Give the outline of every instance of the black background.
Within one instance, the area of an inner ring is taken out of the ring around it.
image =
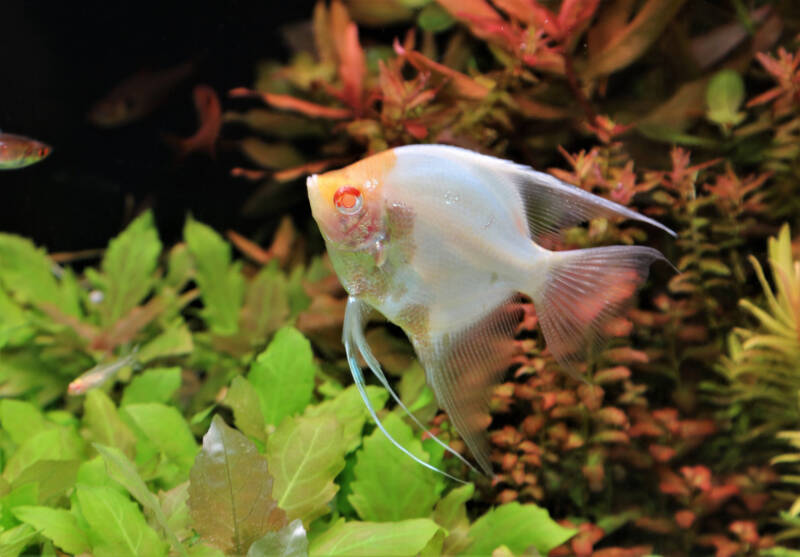
[[[261,59],[286,60],[289,54],[278,29],[284,24],[309,18],[313,8],[312,0],[219,0],[211,3],[165,0],[161,2],[28,0],[3,3],[0,29],[0,130],[34,137],[54,147],[51,157],[25,169],[0,172],[0,231],[23,234],[53,252],[102,247],[145,205],[154,209],[162,239],[167,245],[178,240],[187,212],[218,229],[233,228],[246,232],[266,223],[251,222],[240,215],[240,208],[256,185],[229,176],[230,167],[242,161],[234,150],[223,150],[216,161],[197,155],[179,163],[160,134],[191,135],[197,127],[191,92],[196,83],[210,84],[220,95],[224,110],[241,106],[224,95],[231,87],[252,85],[256,63]],[[122,80],[142,70],[157,70],[172,67],[190,60],[198,60],[194,73],[172,92],[164,104],[148,117],[120,128],[98,129],[85,118],[90,106]]]

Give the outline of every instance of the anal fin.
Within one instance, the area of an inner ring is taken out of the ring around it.
[[[515,352],[514,333],[524,313],[518,295],[513,295],[504,302],[456,330],[432,332],[425,338],[415,337],[411,339],[418,356],[426,371],[428,382],[434,390],[439,404],[447,413],[451,421],[485,473],[492,476],[490,451],[485,432],[491,420],[489,405],[492,388],[501,378],[510,365]]]

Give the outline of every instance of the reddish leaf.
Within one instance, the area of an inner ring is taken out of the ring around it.
[[[407,51],[395,39],[394,48],[398,55],[403,56],[416,68],[420,71],[429,71],[446,79],[449,86],[459,95],[465,98],[478,100],[484,98],[489,92],[489,88],[479,83],[468,76],[451,68],[438,63],[415,51]]]
[[[294,97],[289,95],[261,92],[242,87],[230,90],[229,95],[234,98],[249,97],[259,97],[266,103],[274,107],[299,112],[314,117],[318,117],[330,119],[342,119],[351,118],[353,114],[350,109],[324,106]]]

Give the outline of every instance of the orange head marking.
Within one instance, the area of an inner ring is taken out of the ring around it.
[[[382,191],[386,175],[395,164],[396,156],[392,150],[388,150],[341,169],[308,177],[307,184],[309,199],[314,217],[327,239],[345,247],[357,249],[367,243],[380,231],[383,215]]]

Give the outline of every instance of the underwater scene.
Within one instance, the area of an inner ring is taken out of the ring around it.
[[[341,0],[121,3],[6,3],[0,29],[6,45],[0,101],[0,556],[494,556],[611,557],[736,556],[800,557],[800,1],[786,0]]]

